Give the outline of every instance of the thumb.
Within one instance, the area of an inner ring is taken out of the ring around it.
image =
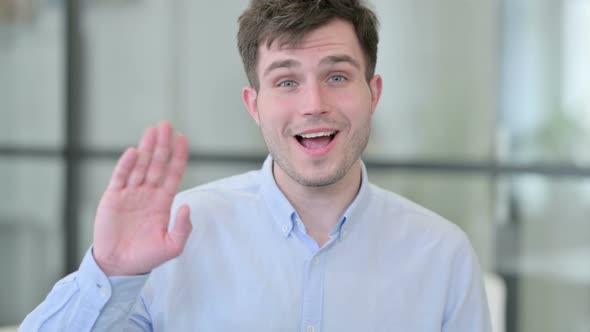
[[[190,234],[192,230],[192,224],[190,220],[190,208],[186,205],[182,205],[178,210],[176,215],[172,229],[168,233],[167,237],[168,237],[169,250],[172,255],[177,256],[181,254],[184,248]]]

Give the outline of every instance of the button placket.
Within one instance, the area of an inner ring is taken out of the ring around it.
[[[320,254],[325,251],[322,249],[309,257],[306,266],[306,283],[303,296],[303,304],[301,332],[320,332],[321,326],[324,289],[325,265],[324,257]]]
[[[320,262],[320,257],[316,255],[317,256],[314,256],[312,260],[313,264],[318,265]]]

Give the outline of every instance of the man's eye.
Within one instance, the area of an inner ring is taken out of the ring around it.
[[[285,80],[287,81],[283,81],[278,84],[279,87],[294,87],[298,84],[294,81],[290,80]]]
[[[342,82],[347,80],[347,78],[342,75],[334,75],[329,78],[330,83],[331,82]]]

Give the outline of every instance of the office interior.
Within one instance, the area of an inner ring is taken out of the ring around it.
[[[363,157],[372,182],[414,200],[459,225],[470,238],[486,275],[495,319],[495,332],[590,331],[590,37],[590,0],[372,0],[381,23],[377,71],[384,77],[384,91],[373,121],[371,139]],[[189,137],[191,158],[181,189],[260,167],[267,152],[258,129],[241,103],[241,90],[247,83],[236,46],[237,18],[248,2],[244,0],[197,1],[193,0],[0,0],[0,326],[15,326],[40,303],[56,281],[75,270],[91,242],[94,211],[117,159],[126,146],[135,145],[144,128],[165,119]]]

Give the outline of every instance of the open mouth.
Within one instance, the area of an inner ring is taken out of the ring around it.
[[[317,132],[298,135],[295,136],[299,143],[304,147],[310,149],[320,149],[325,147],[330,144],[335,137],[338,133],[338,131],[324,131],[322,132]]]

